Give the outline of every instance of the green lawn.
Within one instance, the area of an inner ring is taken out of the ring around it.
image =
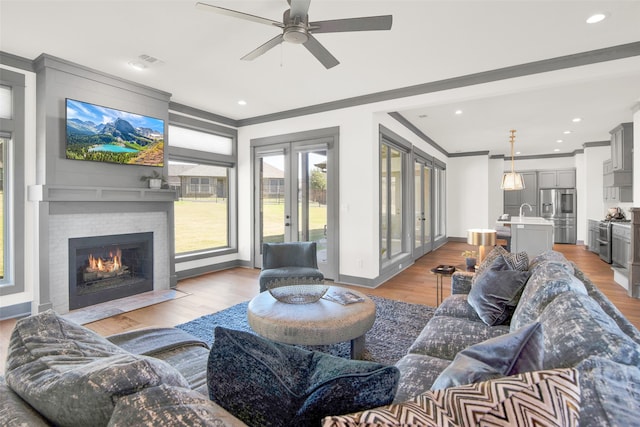
[[[212,248],[223,247],[227,245],[227,200],[220,199],[212,199],[182,200],[175,203],[175,247],[176,253],[181,253]],[[282,241],[284,209],[284,204],[266,204],[264,213],[265,219],[265,241]],[[310,208],[310,228],[311,240],[318,240],[323,237],[326,220],[326,205],[313,204]]]

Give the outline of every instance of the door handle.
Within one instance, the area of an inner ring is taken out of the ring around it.
[[[285,226],[290,226],[290,223],[285,223]]]

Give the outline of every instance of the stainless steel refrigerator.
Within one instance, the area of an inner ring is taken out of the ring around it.
[[[575,244],[577,239],[576,218],[576,211],[577,207],[576,198],[576,192],[575,188],[565,188],[561,189],[540,189],[539,200],[540,212],[540,216],[554,221],[554,243],[564,243]]]

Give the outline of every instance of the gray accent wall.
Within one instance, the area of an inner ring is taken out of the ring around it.
[[[53,254],[49,253],[50,220],[56,215],[73,214],[96,214],[115,213],[120,214],[152,212],[166,213],[168,223],[173,224],[173,202],[175,195],[165,190],[155,190],[160,193],[150,193],[145,189],[147,184],[140,180],[141,176],[150,174],[154,169],[163,174],[167,174],[167,150],[165,149],[164,168],[71,160],[66,159],[65,153],[66,137],[66,99],[68,98],[164,120],[166,136],[169,119],[169,93],[117,78],[58,58],[43,54],[34,61],[34,68],[37,74],[37,108],[36,127],[37,167],[36,178],[39,190],[32,193],[41,195],[33,201],[39,201],[39,250],[40,264],[38,312],[53,307],[52,300],[49,268]],[[167,257],[161,262],[168,263],[171,287],[176,287],[173,227],[168,227],[168,236],[161,236],[168,244]],[[77,195],[79,187],[86,189],[87,197]]]

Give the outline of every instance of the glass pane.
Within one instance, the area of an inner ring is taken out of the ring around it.
[[[389,258],[388,247],[388,210],[388,188],[387,184],[388,176],[388,147],[385,145],[381,145],[381,151],[380,155],[381,159],[381,169],[380,173],[381,179],[380,183],[381,189],[380,193],[381,195],[380,205],[381,209],[381,228],[380,232],[381,240],[381,258]]]
[[[229,246],[228,235],[228,168],[203,164],[179,162],[169,160],[168,185],[177,191],[179,198],[174,204],[175,238],[175,250],[177,254],[188,252],[225,247]],[[219,185],[215,186],[201,182],[203,178],[207,181],[215,179]]]
[[[232,139],[230,138],[193,130],[181,127],[169,125],[169,145],[172,147],[178,147],[207,152],[228,155],[232,155]]]
[[[431,170],[428,166],[423,169],[424,183],[423,190],[424,212],[424,223],[425,239],[424,237],[425,244],[432,242],[431,235],[431,202],[430,198],[431,192]]]
[[[311,152],[302,152],[298,154],[298,224],[298,241],[316,241],[318,264],[327,262],[327,157],[325,149]]]
[[[415,231],[414,229],[415,238],[414,247],[419,249],[422,245],[423,230],[424,218],[425,218],[423,209],[422,190],[423,183],[422,178],[422,173],[423,167],[421,163],[415,161],[414,166],[414,200],[415,208],[414,213]]]
[[[285,234],[285,203],[284,168],[285,157],[283,153],[278,155],[266,156],[259,159],[261,172],[260,181],[261,185],[260,198],[260,225],[262,233],[262,242],[259,243],[261,248],[263,243],[279,243],[284,242]]]
[[[5,278],[5,244],[6,240],[5,233],[5,218],[7,217],[6,206],[4,201],[5,199],[5,167],[6,149],[8,141],[4,138],[0,138],[0,279]]]
[[[9,86],[0,85],[0,118],[8,119],[12,119],[12,90]]]
[[[390,212],[391,238],[392,242],[391,247],[391,256],[398,254],[402,251],[403,217],[403,198],[402,177],[403,173],[402,168],[402,153],[395,149],[390,148],[390,155],[391,159],[390,170]]]

